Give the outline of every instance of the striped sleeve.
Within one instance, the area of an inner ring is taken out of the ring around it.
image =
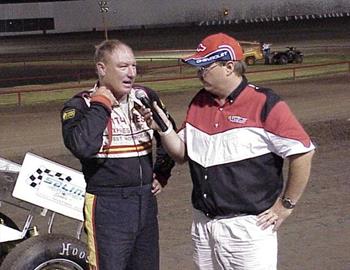
[[[264,124],[264,128],[266,131],[270,142],[274,152],[284,158],[291,155],[305,153],[310,151],[314,149],[315,147],[311,141],[310,138],[302,126],[293,114],[288,106],[284,101],[279,101],[273,108],[270,112]]]

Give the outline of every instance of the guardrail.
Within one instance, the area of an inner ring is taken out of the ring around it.
[[[334,70],[335,73],[342,72],[350,72],[350,61],[344,61],[342,62],[336,62],[320,64],[310,65],[306,65],[289,67],[277,68],[273,68],[266,70],[261,70],[249,71],[245,74],[262,74],[271,72],[276,73],[284,71],[290,71],[291,75],[286,74],[284,79],[288,78],[295,80],[298,78],[297,71],[301,70],[310,69],[314,69],[322,67],[333,66],[347,65],[347,70],[338,71]],[[0,89],[0,95],[17,95],[17,105],[21,107],[22,99],[21,95],[27,93],[40,92],[45,92],[63,90],[70,89],[74,89],[87,87],[91,87],[91,83],[81,83],[80,78],[77,85],[64,86],[50,87],[46,88],[42,87],[38,88]],[[183,80],[194,79],[198,76],[189,76],[169,77],[155,78],[139,80],[137,83],[160,82],[166,81]],[[157,68],[167,68],[176,67],[180,69],[180,74],[182,74],[182,67],[181,63],[180,65],[168,66]],[[304,77],[303,75],[299,77]],[[275,80],[280,80],[279,78]]]
[[[69,64],[77,63],[82,62],[91,62],[93,65],[93,60],[91,56],[87,56],[75,57],[71,55],[65,56],[46,56],[41,58],[41,55],[35,54],[28,56],[21,56],[9,54],[1,54],[0,64],[13,64],[21,66],[27,66],[33,63],[44,63],[48,64],[50,63],[61,62]],[[136,56],[135,57],[137,61],[147,61],[151,62],[157,60],[174,60],[174,57],[171,57],[168,55],[177,54],[183,55],[178,57],[180,57],[193,54],[196,51],[193,49],[184,49],[180,50],[154,50],[136,51]],[[300,45],[296,47],[304,52],[317,53],[327,53],[336,52],[339,50],[349,50],[349,42],[344,42],[340,44],[335,44],[307,45]],[[273,45],[273,50],[280,50],[285,49],[285,46],[279,45],[278,43]],[[242,43],[258,43],[255,41],[242,41]],[[160,51],[164,56],[159,56]],[[181,63],[180,59],[177,60]],[[144,55],[146,56],[139,56]]]
[[[14,77],[10,77],[0,78],[0,85],[2,82],[4,86],[2,88],[14,86],[13,82],[27,82],[35,81],[35,83],[40,83],[47,84],[51,83],[75,81],[80,83],[81,80],[89,79],[95,77],[96,73],[92,65],[90,68],[86,67],[79,67],[74,71],[69,72],[43,75],[22,76]],[[138,77],[142,78],[142,76],[150,72],[172,68],[180,74],[182,74],[182,69],[188,67],[179,59],[175,58],[171,58],[161,57],[163,58],[155,57],[150,58],[141,58],[145,61],[152,63],[153,61],[166,60],[170,60],[176,62],[175,64],[161,65],[146,64],[138,65],[137,68]],[[49,64],[50,60],[47,61]]]
[[[82,62],[88,62],[93,64],[94,63],[93,59],[87,58],[89,57],[84,57],[68,58],[60,57],[49,59],[46,58],[40,59],[40,56],[23,57],[22,58],[17,56],[17,58],[11,55],[7,56],[8,55],[2,55],[0,60],[0,64],[4,64],[4,65],[8,64],[22,66],[26,66],[30,65],[34,63],[45,63],[47,64],[60,62],[70,64]],[[147,56],[145,57],[137,56],[134,58],[138,61],[147,61],[151,62],[159,60],[178,60],[178,62],[181,62],[181,60],[173,57],[169,57],[165,56],[166,57],[156,56]],[[183,50],[179,51],[182,52],[190,51],[188,52],[193,52],[196,50]],[[174,52],[178,52],[175,49]],[[170,54],[173,51],[169,51]],[[149,51],[147,52],[151,52],[153,51]]]

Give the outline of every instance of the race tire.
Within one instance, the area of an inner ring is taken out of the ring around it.
[[[303,62],[303,56],[299,55],[298,54],[295,58],[295,63],[300,64]]]
[[[250,56],[246,58],[245,61],[247,65],[254,65],[256,62],[256,60],[254,56]]]
[[[6,257],[1,265],[0,270],[44,270],[49,269],[82,270],[88,270],[87,255],[87,251],[86,244],[73,237],[59,234],[48,234],[46,235],[35,236],[18,244]]]
[[[5,257],[15,246],[15,242],[11,242],[13,241],[10,242],[0,243],[0,264]],[[19,229],[18,227],[13,220],[4,214],[0,213],[0,215],[1,223],[9,227],[17,230]]]
[[[281,55],[278,60],[278,64],[283,65],[287,64],[288,63],[288,59],[287,56],[283,55]]]

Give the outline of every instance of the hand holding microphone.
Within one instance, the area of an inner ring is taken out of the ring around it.
[[[151,110],[153,119],[157,124],[161,130],[160,136],[161,134],[166,135],[164,134],[166,131],[167,135],[172,129],[172,126],[170,122],[170,126],[167,125],[156,110],[151,102],[148,98],[145,92],[140,90],[141,91],[137,91],[135,95],[137,99],[139,99],[143,105]]]

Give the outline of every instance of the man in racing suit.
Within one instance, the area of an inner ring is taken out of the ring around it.
[[[134,85],[136,74],[136,62],[131,48],[122,42],[115,40],[109,40],[102,43],[96,47],[95,58],[97,72],[99,79],[93,89],[78,94],[65,103],[61,114],[63,139],[66,146],[81,162],[83,172],[87,185],[84,209],[85,219],[85,227],[88,239],[90,269],[97,270],[155,270],[159,269],[159,238],[157,214],[157,204],[156,196],[167,182],[175,162],[163,151],[160,141],[159,135],[148,127],[138,110],[142,103],[134,95],[141,90],[151,101],[155,101],[166,112],[157,94],[149,88]],[[154,135],[157,140],[156,160],[153,167],[152,154],[152,140]]]

